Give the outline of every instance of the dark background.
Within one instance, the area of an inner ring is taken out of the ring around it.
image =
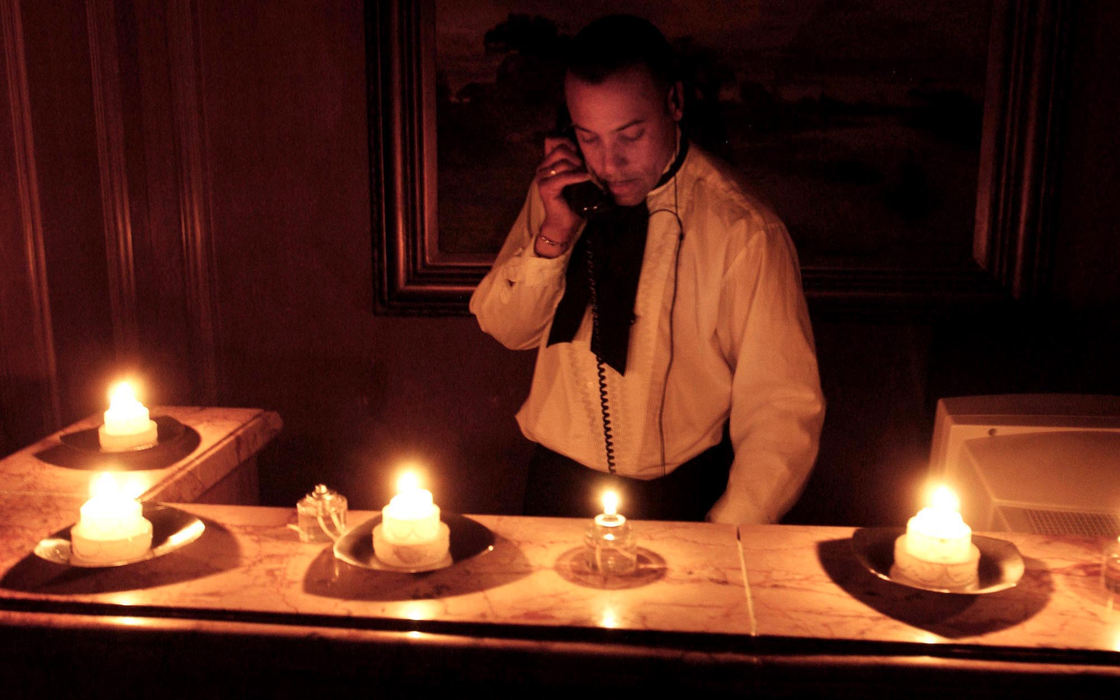
[[[93,0],[46,3],[0,0],[5,65],[0,92],[0,455],[14,451],[59,427],[103,409],[110,379],[129,369],[144,379],[148,404],[198,404],[263,407],[280,412],[286,427],[262,467],[262,495],[266,504],[290,506],[320,480],[346,493],[354,507],[377,508],[388,499],[396,466],[405,458],[423,461],[438,501],[450,511],[512,513],[519,508],[526,448],[512,417],[528,389],[533,354],[508,352],[480,332],[472,317],[383,317],[373,314],[369,134],[363,6],[357,2],[165,2]],[[1056,207],[1052,275],[1038,299],[990,305],[843,310],[812,304],[822,379],[829,406],[817,469],[789,521],[870,525],[902,522],[914,509],[925,470],[936,400],[941,396],[1028,391],[1117,393],[1118,185],[1115,115],[1120,113],[1120,5],[1102,0],[1077,3],[1071,30],[1071,68],[1062,105],[1060,178],[1049,196]]]

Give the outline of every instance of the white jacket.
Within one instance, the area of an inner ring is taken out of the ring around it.
[[[711,157],[693,145],[676,177],[647,196],[651,216],[631,330],[625,377],[606,367],[618,474],[641,479],[658,478],[718,442],[727,419],[735,455],[726,492],[707,515],[710,521],[738,523],[774,522],[792,505],[804,485],[815,459],[824,410],[811,328],[801,285],[796,253],[782,222],[770,210],[747,195]],[[473,294],[469,306],[483,330],[511,349],[539,349],[531,391],[517,417],[524,436],[596,470],[607,471],[594,355],[589,348],[591,321],[589,312],[572,342],[546,346],[552,315],[563,292],[569,253],[554,259],[536,257],[533,244],[545,212],[535,185],[492,268]]]

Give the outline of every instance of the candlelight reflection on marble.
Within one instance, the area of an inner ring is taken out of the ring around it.
[[[612,629],[619,627],[619,620],[617,615],[613,609],[608,607],[603,610],[600,619],[600,626],[605,628]]]
[[[432,601],[409,601],[403,605],[401,612],[404,617],[412,621],[422,621],[434,619],[439,612],[436,604]]]
[[[1103,552],[1101,571],[1101,581],[1104,588],[1111,594],[1120,593],[1120,537],[1106,543]]]

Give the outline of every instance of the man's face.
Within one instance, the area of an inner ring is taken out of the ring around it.
[[[673,154],[676,144],[676,124],[682,116],[678,88],[671,90],[660,88],[645,67],[634,67],[612,74],[599,84],[588,83],[569,74],[565,81],[566,101],[572,118],[577,140],[589,171],[607,187],[618,204],[628,206],[640,203],[657,182]]]

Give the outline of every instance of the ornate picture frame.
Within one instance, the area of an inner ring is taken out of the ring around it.
[[[815,313],[871,314],[912,313],[948,306],[1034,296],[1045,286],[1050,268],[1053,214],[1047,195],[1052,189],[1059,150],[1057,125],[1066,68],[1066,38],[1070,8],[1068,0],[1036,0],[1027,3],[993,0],[971,255],[954,265],[896,266],[876,261],[845,260],[843,264],[802,264],[805,291]],[[437,211],[435,11],[433,1],[368,0],[366,14],[372,221],[375,308],[378,313],[412,315],[464,315],[470,294],[491,265],[494,253],[453,251],[441,247]]]

